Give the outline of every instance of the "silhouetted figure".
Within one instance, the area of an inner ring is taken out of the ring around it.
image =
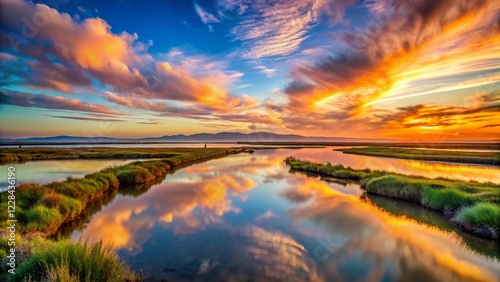
[[[19,144],[19,148],[22,148],[21,144],[20,146]]]
[[[207,148],[207,145],[205,143],[204,148]]]

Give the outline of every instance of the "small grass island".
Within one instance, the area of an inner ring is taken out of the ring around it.
[[[334,149],[347,154],[368,155],[367,156],[385,157],[429,161],[436,161],[460,163],[491,165],[500,165],[500,151],[494,151],[488,152],[473,150],[466,151],[459,149],[448,150],[436,149],[399,148],[391,147],[362,147],[358,148]]]
[[[470,182],[440,178],[436,179],[404,175],[382,171],[373,171],[368,169],[358,170],[343,166],[339,164],[333,165],[329,163],[325,164],[315,163],[290,157],[285,160],[292,170],[310,172],[335,178],[355,181],[361,184],[361,188],[370,193],[404,200],[419,204],[425,207],[443,212],[450,220],[471,233],[490,239],[499,240],[500,232],[500,185],[491,183]]]

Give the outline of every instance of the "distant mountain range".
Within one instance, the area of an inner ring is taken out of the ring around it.
[[[352,142],[361,141],[365,142],[370,141],[395,141],[388,139],[374,139],[354,138],[332,137],[309,137],[292,134],[280,134],[265,132],[246,133],[230,132],[222,132],[218,133],[201,133],[189,135],[167,135],[159,137],[139,138],[121,138],[99,137],[63,136],[41,137],[18,139],[0,139],[0,143],[18,144],[41,143],[128,143],[139,142],[143,143],[152,142],[241,142],[328,142]]]

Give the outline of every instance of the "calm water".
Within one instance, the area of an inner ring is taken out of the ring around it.
[[[296,152],[289,154],[299,158],[319,162],[324,162],[328,161],[333,164],[337,163],[357,169],[369,168],[373,170],[381,170],[399,173],[409,175],[416,175],[431,178],[436,178],[441,177],[468,181],[472,180],[482,182],[487,181],[496,183],[500,183],[500,168],[492,166],[472,165],[452,163],[408,160],[401,159],[366,156],[349,154],[345,154],[339,151],[334,151],[331,149],[339,147],[329,147],[331,148],[297,150]]]
[[[133,161],[134,160],[114,159],[108,159],[104,160],[59,160],[37,161],[22,163],[17,163],[5,165],[0,165],[0,172],[7,172],[8,167],[16,167],[16,179],[18,183],[49,183],[55,181],[62,181],[69,177],[73,177],[78,178],[82,177],[86,174],[98,171],[111,166],[119,166]],[[0,184],[2,188],[7,187],[7,173],[0,173]]]
[[[289,155],[320,161],[343,162],[354,167],[377,164],[373,158],[349,155],[337,160],[338,152],[320,149],[302,149],[298,150],[270,150],[258,151],[253,154],[240,154],[191,166],[169,174],[161,183],[131,195],[124,193],[111,196],[104,207],[70,233],[73,239],[100,239],[112,243],[120,256],[135,270],[141,270],[148,280],[181,281],[497,281],[500,276],[499,247],[497,243],[461,233],[438,214],[416,207],[384,199],[360,197],[362,193],[358,185],[327,182],[299,173],[291,173],[282,160]],[[406,168],[422,172],[437,164],[409,165],[412,161],[400,163],[391,159],[381,159],[376,168],[402,170]],[[487,171],[494,168],[470,167]]]
[[[63,145],[24,145],[21,147],[26,148],[40,147],[45,148],[77,148],[100,147],[123,148],[203,148],[205,144],[210,148],[218,148],[251,147],[284,147],[281,145],[253,145],[233,143],[154,143],[149,144],[145,143],[131,144],[90,144],[81,143],[83,144]],[[0,145],[0,148],[17,148],[17,145]],[[287,147],[305,147],[302,145],[287,145]]]
[[[496,183],[500,183],[500,169],[495,167],[489,166],[472,165],[451,163],[420,161],[346,154],[332,149],[347,148],[345,147],[327,147],[323,148],[312,148],[289,150],[282,149],[269,150],[285,157],[292,155],[296,157],[317,162],[325,162],[338,163],[358,169],[363,169],[367,168],[390,171],[410,175],[418,175],[433,178],[442,177],[465,180],[467,181],[472,180],[483,182],[488,181]],[[81,177],[88,173],[98,171],[106,167],[116,165],[121,165],[133,161],[121,159],[113,160],[80,160],[60,160],[38,161],[5,165],[0,165],[0,171],[6,171],[9,166],[16,166],[17,177],[17,181],[23,183],[31,182],[42,183],[48,183],[54,181],[60,181],[64,180],[68,177]],[[0,174],[0,184],[5,188],[7,173]],[[267,154],[265,151],[258,154]]]

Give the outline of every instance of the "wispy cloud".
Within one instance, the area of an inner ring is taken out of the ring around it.
[[[254,68],[260,71],[260,72],[268,77],[272,77],[276,74],[277,70],[277,69],[265,67],[266,66],[257,66]]]
[[[104,106],[80,101],[80,100],[72,98],[68,98],[60,96],[50,96],[43,94],[35,94],[20,92],[0,90],[0,104],[7,105],[11,105],[23,107],[31,107],[49,109],[58,110],[62,110],[97,113],[116,115],[120,115],[119,113],[112,111]]]
[[[137,122],[137,124],[150,125],[158,125],[163,123],[157,122]]]
[[[220,5],[228,10],[240,9],[244,7],[250,11],[237,26],[232,29],[231,33],[237,40],[242,41],[245,49],[241,56],[250,59],[256,59],[268,57],[276,57],[288,55],[298,49],[300,45],[307,37],[307,32],[318,23],[319,17],[324,14],[330,15],[331,22],[335,22],[340,19],[344,11],[349,6],[356,2],[352,0],[339,0],[341,1],[328,0],[280,1],[267,1],[263,0],[251,1],[238,1],[220,1],[225,3]]]
[[[53,115],[49,115],[49,116],[54,118],[69,119],[76,120],[89,121],[108,122],[123,122],[126,120],[119,119],[101,118],[82,117],[74,116],[67,116]]]
[[[5,61],[16,61],[17,59],[16,57],[10,54],[6,53],[0,52],[0,63],[4,62]]]
[[[217,17],[210,13],[204,10],[200,5],[195,2],[192,3],[194,3],[194,7],[197,14],[200,18],[201,21],[205,24],[216,23],[220,23],[220,21]]]
[[[495,127],[499,127],[500,125],[500,124],[488,124],[483,126],[478,128],[479,129],[490,128]]]

